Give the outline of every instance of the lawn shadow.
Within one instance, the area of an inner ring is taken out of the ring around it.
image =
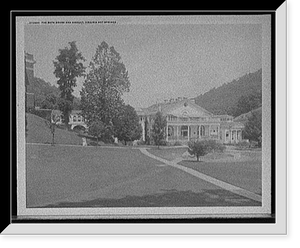
[[[141,196],[126,196],[122,198],[118,199],[102,198],[92,200],[77,202],[62,202],[55,204],[50,204],[43,207],[50,208],[66,208],[73,207],[77,208],[84,207],[97,208],[106,207],[205,207],[238,206],[261,206],[261,203],[233,193],[222,189],[212,190],[203,190],[200,192],[194,192],[190,190],[184,191],[179,191],[175,189],[169,190],[162,190],[162,192],[158,193]]]

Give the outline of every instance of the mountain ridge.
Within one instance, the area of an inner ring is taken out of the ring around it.
[[[252,94],[261,94],[262,88],[262,69],[258,69],[256,72],[248,73],[241,77],[233,80],[218,87],[212,89],[207,92],[196,97],[194,97],[195,103],[214,114],[218,115],[221,114],[227,114],[232,115],[234,109],[237,104],[240,97],[244,96],[248,96]]]

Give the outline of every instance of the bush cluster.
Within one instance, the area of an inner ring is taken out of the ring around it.
[[[188,152],[192,155],[194,155],[197,159],[198,162],[200,157],[212,152],[224,152],[225,148],[225,146],[213,140],[193,140],[195,141],[190,141],[188,144]]]

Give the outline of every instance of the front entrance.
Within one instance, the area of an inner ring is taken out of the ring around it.
[[[225,130],[225,141],[226,145],[228,143],[230,143],[230,131],[229,130]]]
[[[181,126],[181,137],[185,138],[183,139],[188,138],[188,134],[189,132],[188,128],[190,127],[187,126]]]

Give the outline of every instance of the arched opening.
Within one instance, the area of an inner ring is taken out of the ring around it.
[[[174,134],[174,128],[170,126],[168,128],[168,137],[172,137]]]
[[[83,132],[87,129],[83,126],[81,125],[77,125],[73,127],[73,131],[77,132],[80,133],[78,132]]]
[[[205,136],[205,126],[201,125],[200,128],[200,136]]]

